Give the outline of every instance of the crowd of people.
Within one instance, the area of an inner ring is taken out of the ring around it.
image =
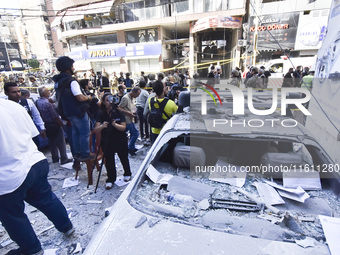
[[[106,184],[107,189],[111,189],[116,179],[116,172],[114,158],[116,152],[124,168],[124,181],[132,180],[128,157],[135,156],[137,151],[136,144],[137,140],[141,141],[144,146],[148,146],[154,142],[163,126],[177,111],[177,103],[180,92],[185,90],[190,76],[188,71],[182,73],[176,68],[171,75],[166,76],[162,73],[145,75],[142,70],[137,80],[130,79],[130,74],[121,72],[119,77],[114,74],[112,78],[105,72],[95,72],[90,69],[90,75],[84,73],[82,79],[77,78],[73,65],[75,61],[68,57],[60,57],[56,62],[56,67],[60,73],[53,77],[54,85],[53,94],[49,87],[43,85],[38,87],[39,99],[34,102],[30,99],[30,91],[25,88],[19,79],[15,82],[6,82],[4,86],[5,93],[9,100],[20,104],[26,109],[40,133],[40,138],[47,139],[53,162],[63,164],[73,161],[73,168],[77,169],[81,162],[93,161],[95,157],[94,148],[90,148],[90,135],[93,143],[95,139],[101,140],[101,147],[104,153],[105,165],[108,172],[108,178]],[[73,159],[67,157],[65,140],[66,136],[71,150]],[[37,135],[32,138],[39,148],[39,139]]]
[[[39,99],[34,102],[29,98],[31,92],[19,87],[23,83],[8,81],[4,84],[4,90],[8,100],[0,100],[0,116],[2,120],[0,124],[0,133],[1,141],[0,159],[2,163],[0,167],[0,220],[12,239],[18,244],[19,248],[10,252],[10,254],[44,254],[41,245],[24,211],[24,200],[43,212],[53,223],[58,230],[68,236],[72,235],[75,230],[62,203],[54,194],[47,180],[49,165],[43,153],[39,151],[37,137],[48,138],[53,163],[65,164],[73,161],[74,169],[82,162],[94,161],[95,157],[90,148],[90,133],[95,134],[94,139],[99,139],[107,172],[106,189],[112,189],[117,177],[115,159],[117,153],[124,169],[124,181],[128,182],[132,179],[129,158],[135,156],[137,151],[136,142],[138,138],[147,146],[154,142],[165,124],[177,111],[178,107],[175,102],[185,89],[181,73],[175,69],[176,83],[171,86],[170,78],[161,73],[146,76],[142,71],[139,79],[136,83],[126,74],[120,73],[121,77],[117,77],[116,89],[112,86],[112,82],[103,73],[98,73],[93,76],[80,79],[75,78],[74,61],[68,57],[61,57],[55,62],[59,73],[53,77],[55,83],[52,95],[50,87],[38,86]],[[73,159],[67,157],[64,133],[66,133]],[[173,89],[172,99],[167,97]],[[189,76],[188,71],[184,75]]]

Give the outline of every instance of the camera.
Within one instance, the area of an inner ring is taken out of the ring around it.
[[[109,97],[108,95],[108,100],[113,107],[115,105],[116,107],[119,103],[119,97],[115,95],[110,95]]]

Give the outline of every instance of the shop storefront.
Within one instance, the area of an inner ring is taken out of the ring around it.
[[[146,72],[156,72],[161,69],[159,61],[162,51],[161,43],[157,43],[139,44],[135,44],[128,46],[104,45],[100,47],[84,50],[74,52],[70,52],[69,56],[75,60],[76,60],[75,66],[77,66],[77,62],[88,63],[81,66],[86,66],[90,69],[92,68],[96,71],[100,71],[104,68],[106,72],[111,73],[114,71],[118,73],[122,70],[128,71],[134,73],[138,73],[142,70]]]

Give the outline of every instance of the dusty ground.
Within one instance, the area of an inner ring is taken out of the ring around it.
[[[87,188],[87,175],[86,164],[82,165],[82,169],[79,173],[79,185],[67,188],[62,188],[64,179],[70,177],[75,176],[75,171],[61,167],[58,163],[50,163],[50,170],[48,178],[54,192],[67,209],[76,230],[75,234],[71,237],[67,238],[55,229],[50,221],[39,211],[26,203],[26,212],[41,243],[44,250],[50,250],[51,254],[81,254],[81,252],[77,252],[80,244],[80,251],[85,248],[101,223],[105,217],[105,208],[109,208],[113,205],[127,185],[121,186],[114,185],[111,190],[105,190],[106,171],[104,167],[101,176],[97,192],[94,194],[95,184]],[[147,152],[150,147],[145,147],[138,151],[136,156],[129,158],[132,175],[134,176],[145,157]],[[10,240],[4,228],[0,224],[0,254],[6,254],[9,250],[19,248],[15,243],[5,244]],[[119,160],[116,160],[117,172],[119,177],[123,175],[123,169]],[[43,151],[49,162],[52,162],[49,150]],[[98,172],[94,169],[94,184],[97,182]],[[77,250],[74,249],[78,244]]]

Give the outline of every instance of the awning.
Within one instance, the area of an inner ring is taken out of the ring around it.
[[[242,24],[242,18],[240,17],[234,17],[230,16],[230,17],[219,15],[215,15],[213,16],[205,17],[200,19],[196,21],[194,25],[191,29],[191,33],[195,33],[201,31],[211,28],[240,28]]]
[[[52,27],[58,26],[61,22],[67,22],[84,19],[84,15],[88,15],[102,13],[108,13],[110,12],[114,2],[114,0],[110,0],[108,1],[100,2],[83,5],[78,7],[70,8],[66,10],[59,13],[51,24],[51,28]]]

